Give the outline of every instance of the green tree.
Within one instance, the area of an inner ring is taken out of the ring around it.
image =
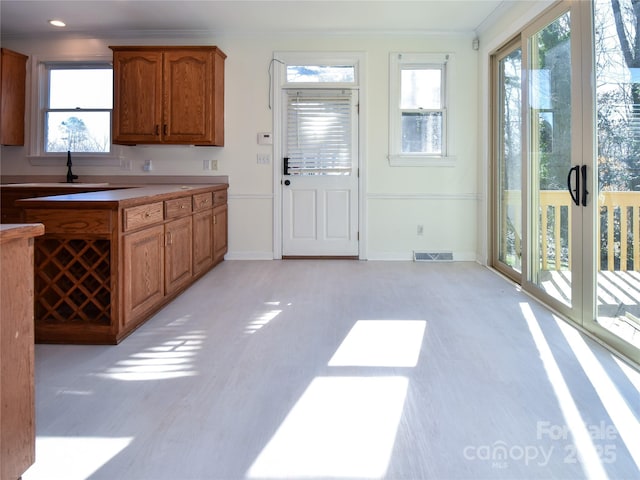
[[[60,134],[57,139],[49,141],[47,151],[52,152],[64,152],[68,151],[75,152],[94,152],[107,151],[108,147],[105,140],[101,142],[94,138],[83,120],[77,117],[73,116],[61,122],[58,126]]]
[[[640,0],[631,0],[624,2],[617,0],[611,0],[611,4],[616,31],[622,56],[627,67],[633,72],[640,72]],[[627,140],[630,152],[621,159],[627,164],[629,172],[629,190],[640,190],[640,81],[637,73],[632,78],[626,93],[631,96],[625,103],[629,106],[626,130],[629,134]]]

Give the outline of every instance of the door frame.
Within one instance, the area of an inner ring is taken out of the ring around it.
[[[363,260],[367,259],[367,226],[366,155],[366,134],[367,104],[365,75],[366,69],[366,54],[362,52],[274,52],[269,67],[271,86],[269,92],[269,104],[272,111],[273,139],[273,203],[272,207],[273,229],[273,259],[282,259],[282,168],[283,147],[282,142],[282,116],[285,107],[282,102],[282,94],[286,81],[286,64],[306,65],[353,64],[356,70],[356,82],[352,85],[324,83],[301,83],[298,87],[308,89],[316,88],[327,89],[355,89],[359,91],[358,120],[358,156],[357,160],[358,182],[358,259]],[[295,85],[286,85],[290,88]]]

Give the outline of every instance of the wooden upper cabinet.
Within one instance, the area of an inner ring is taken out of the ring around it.
[[[0,48],[0,144],[17,146],[24,145],[25,101],[26,77],[26,64],[28,57],[4,48]]]
[[[114,85],[113,142],[118,144],[184,144],[224,146],[224,63],[226,55],[216,47],[112,47],[114,54]]]
[[[161,142],[160,128],[163,122],[162,105],[162,53],[150,51],[115,51],[113,68],[114,82],[113,129],[113,143],[157,143]]]

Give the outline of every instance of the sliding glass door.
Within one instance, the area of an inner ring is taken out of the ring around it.
[[[497,111],[495,130],[496,164],[496,176],[494,180],[494,188],[496,192],[495,214],[496,235],[494,236],[495,266],[501,270],[518,274],[522,273],[522,178],[522,123],[522,50],[519,39],[503,48],[493,59],[493,66],[497,81],[494,87],[494,99]]]
[[[631,49],[640,43],[640,11],[633,10],[631,0],[596,0],[592,2],[560,2],[522,31],[520,36],[493,57],[495,119],[494,124],[494,219],[493,264],[563,315],[594,334],[630,358],[640,362],[640,62]]]
[[[597,316],[585,326],[615,344],[632,357],[640,346],[640,50],[640,7],[636,5],[634,10],[631,0],[594,0],[594,56],[596,88],[595,95],[597,147],[596,171],[597,193],[594,197],[596,234],[595,277]]]
[[[572,34],[572,16],[570,10],[559,9],[543,19],[541,27],[535,25],[528,37],[527,63],[528,67],[528,89],[527,114],[529,153],[529,260],[528,281],[546,296],[551,297],[567,314],[574,304],[578,307],[574,285],[573,260],[581,246],[573,240],[573,224],[579,219],[574,211],[567,185],[568,172],[572,171],[573,164],[580,161],[580,145],[572,143],[572,131],[579,127],[579,111],[574,106],[575,87],[572,81],[573,72],[576,68],[576,59],[572,58],[572,42],[577,41]]]

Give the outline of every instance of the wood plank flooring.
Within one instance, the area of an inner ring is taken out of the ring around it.
[[[589,478],[640,479],[640,374],[562,321],[493,272],[473,263],[432,263],[286,260],[282,261],[227,261],[215,268],[118,346],[36,345],[37,460],[22,478],[28,480],[118,479],[123,480],[356,479],[476,479]]]

